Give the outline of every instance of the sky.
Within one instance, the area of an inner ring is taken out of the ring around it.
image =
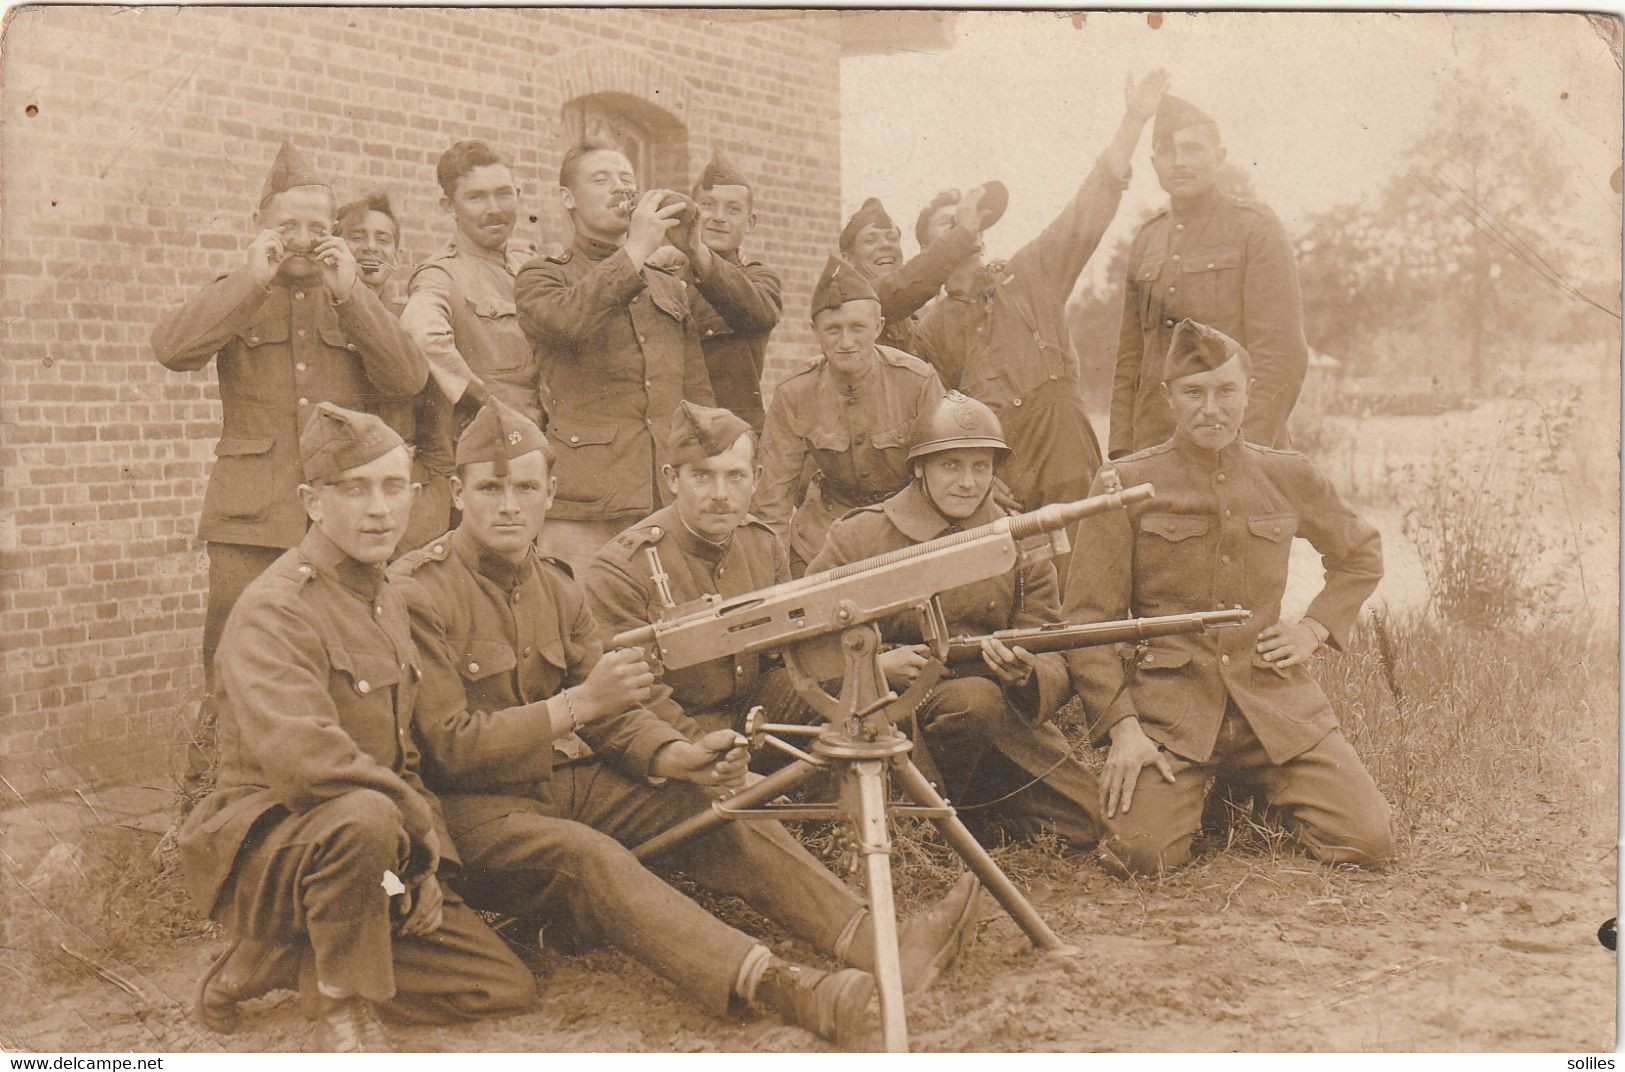
[[[1403,153],[1424,131],[1430,102],[1453,79],[1470,77],[1524,102],[1551,136],[1573,180],[1573,211],[1595,216],[1613,258],[1618,259],[1619,197],[1609,188],[1621,155],[1621,71],[1589,23],[1581,16],[1495,14],[1165,13],[1154,29],[1144,13],[1093,12],[1078,26],[1067,14],[1007,12],[958,12],[952,48],[851,57],[842,61],[842,182],[844,215],[869,195],[879,196],[902,228],[910,254],[915,214],[938,190],[999,178],[1012,191],[1009,211],[986,236],[990,256],[1005,256],[1040,230],[1076,188],[1122,118],[1124,76],[1163,66],[1171,76],[1170,91],[1197,104],[1219,121],[1232,161],[1249,166],[1256,191],[1296,231],[1316,212],[1374,190],[1389,176],[1404,171]],[[1165,201],[1149,161],[1149,127],[1135,156],[1134,175],[1104,249]]]

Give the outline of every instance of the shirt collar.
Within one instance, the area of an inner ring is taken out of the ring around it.
[[[577,233],[574,246],[579,250],[590,260],[596,262],[601,261],[612,255],[621,248],[618,244],[602,242]]]
[[[499,250],[492,250],[471,242],[462,244],[454,234],[450,242],[451,247],[460,254],[506,266],[510,247],[506,244]]]
[[[934,539],[951,531],[961,531],[990,523],[1003,516],[1003,512],[993,501],[991,491],[974,514],[965,519],[957,520],[947,518],[929,498],[919,480],[914,480],[903,490],[885,501],[882,509],[894,526],[908,538],[918,543]]]
[[[512,591],[524,580],[531,563],[531,556],[527,555],[525,561],[516,565],[499,556],[492,554],[482,547],[474,537],[461,526],[450,537],[453,551],[467,568],[485,578],[505,591]]]
[[[670,528],[685,555],[710,563],[720,562],[732,545],[732,533],[721,542],[716,542],[694,531],[683,519],[674,505],[671,509]]]
[[[1222,464],[1232,461],[1238,456],[1242,448],[1242,439],[1239,433],[1227,446],[1216,452],[1208,449],[1196,443],[1183,428],[1177,428],[1173,439],[1176,453],[1183,459],[1209,469],[1216,469]]]
[[[367,565],[349,556],[316,525],[311,524],[300,544],[300,549],[304,558],[317,570],[369,602],[375,600],[386,580],[383,567]]]

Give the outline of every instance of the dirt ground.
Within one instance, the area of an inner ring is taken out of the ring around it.
[[[975,944],[931,991],[911,1001],[908,1013],[915,1051],[1607,1051],[1615,1046],[1615,955],[1598,944],[1597,926],[1615,913],[1615,861],[1609,821],[1577,825],[1561,821],[1517,859],[1467,848],[1417,849],[1387,875],[1321,868],[1294,854],[1261,847],[1207,854],[1188,870],[1159,882],[1119,882],[1091,862],[1021,849],[1000,854],[1054,928],[1083,949],[1074,957],[1039,955],[995,905],[987,901]],[[613,951],[569,955],[550,951],[533,958],[544,989],[537,1011],[510,1019],[453,1028],[393,1027],[400,1049],[417,1051],[801,1051],[821,1048],[810,1036],[772,1022],[720,1021],[686,1002],[674,988]],[[0,1015],[0,1047],[38,1051],[300,1051],[309,1033],[292,994],[282,992],[246,1005],[243,1027],[232,1037],[215,1036],[193,1025],[186,1011],[195,979],[223,941],[201,938],[100,977],[87,968],[78,977],[12,994]],[[1539,804],[1522,819],[1540,822]]]

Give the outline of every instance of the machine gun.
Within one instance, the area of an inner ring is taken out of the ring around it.
[[[941,592],[1004,574],[1028,559],[1068,550],[1063,529],[1085,517],[1153,497],[1151,485],[1140,485],[1073,502],[1056,504],[733,598],[712,597],[674,610],[656,622],[617,634],[611,645],[643,647],[668,670],[733,656],[780,650],[798,695],[824,720],[821,727],[773,727],[814,738],[808,753],[773,736],[770,740],[797,760],[634,849],[639,859],[653,858],[729,820],[835,818],[850,823],[866,869],[875,947],[875,971],[886,1050],[907,1051],[907,1038],[890,867],[889,815],[907,814],[928,819],[1034,944],[1047,952],[1076,953],[1077,949],[1062,942],[976,840],[908,756],[914,744],[895,727],[941,679],[948,635],[938,597]],[[940,659],[920,672],[901,697],[888,688],[877,660],[880,644],[879,620],[911,608],[918,613]],[[821,770],[839,774],[839,800],[805,806],[770,803]],[[889,800],[889,775],[894,773],[910,802]],[[822,681],[841,680],[838,697],[824,691]]]
[[[980,665],[981,646],[984,639],[993,638],[1011,647],[1018,646],[1035,655],[1087,647],[1139,642],[1148,639],[1239,626],[1251,619],[1251,610],[1233,609],[1148,617],[1081,624],[1057,624],[1031,628],[1002,630],[983,635],[953,637],[947,642],[946,661],[950,669],[974,663]]]

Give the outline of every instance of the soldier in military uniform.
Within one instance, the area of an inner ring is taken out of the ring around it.
[[[455,232],[447,244],[417,267],[410,278],[403,320],[427,357],[432,378],[455,409],[452,435],[466,425],[486,399],[496,397],[537,421],[543,420],[539,361],[519,323],[514,297],[515,277],[522,266],[536,255],[532,247],[512,241],[521,195],[509,160],[478,139],[455,142],[440,158],[435,172],[442,192],[439,205],[452,217]]]
[[[450,526],[452,458],[450,404],[432,379],[412,398],[389,401],[378,412],[413,448],[413,481],[421,486],[412,506],[410,521],[395,553],[405,553],[444,533]],[[401,227],[386,193],[373,192],[338,208],[337,229],[355,257],[361,279],[399,317],[406,302],[390,289],[398,267]]]
[[[1012,452],[999,471],[1016,500],[1026,509],[1082,498],[1103,458],[1086,411],[1078,362],[1068,335],[1066,305],[1080,274],[1116,213],[1137,143],[1167,84],[1167,75],[1160,70],[1126,86],[1126,112],[1114,138],[1063,211],[1041,234],[1018,250],[1008,261],[983,265],[977,253],[961,261],[946,281],[947,295],[924,314],[914,334],[914,353],[933,364],[946,386],[956,388],[990,406],[999,417]],[[926,250],[951,239],[962,205],[945,196],[923,212],[918,226]]]
[[[533,1003],[536,988],[529,972],[471,910],[441,889],[439,875],[457,861],[433,800],[422,784],[410,729],[420,670],[405,606],[382,570],[404,528],[414,491],[406,445],[381,419],[319,403],[299,442],[305,480],[298,491],[312,524],[301,540],[248,587],[234,609],[219,648],[220,762],[217,788],[192,810],[179,835],[185,881],[197,905],[225,927],[234,942],[203,976],[196,999],[197,1016],[216,1032],[235,1029],[238,1003],[280,987],[299,986],[307,1013],[317,1020],[315,1044],[322,1051],[388,1050],[374,1007],[411,1022],[442,1022],[517,1011]]]
[[[621,529],[664,504],[661,430],[682,398],[710,405],[714,397],[684,280],[649,263],[688,207],[686,199],[661,190],[648,190],[632,201],[636,179],[630,162],[617,147],[586,141],[567,151],[558,172],[562,201],[577,231],[572,247],[560,255],[533,260],[520,273],[514,289],[522,325],[534,343],[553,420],[546,430],[557,454],[558,497],[544,535],[543,549],[584,572],[594,553]]]
[[[982,248],[981,233],[998,219],[980,208],[987,187],[973,189],[962,200],[959,213],[929,247],[923,240],[921,253],[904,263],[902,256],[900,231],[877,198],[867,198],[846,224],[839,237],[840,254],[873,286],[881,306],[884,323],[879,342],[913,354],[918,312],[938,296],[945,282],[957,268],[978,256]]]
[[[151,341],[159,362],[176,371],[196,371],[216,357],[223,426],[205,495],[199,533],[209,549],[209,591],[203,631],[205,686],[190,774],[201,775],[212,740],[212,673],[214,653],[231,607],[249,582],[303,537],[308,521],[299,500],[298,436],[307,418],[322,400],[373,413],[386,401],[414,395],[426,382],[424,358],[400,324],[369,287],[359,284],[356,262],[346,243],[331,231],[335,215],[334,193],[299,151],[285,141],[267,178],[254,219],[259,230],[242,265],[222,275],[158,322]]]
[[[584,581],[588,602],[605,638],[659,620],[680,606],[707,596],[734,597],[791,579],[785,547],[770,528],[747,512],[760,470],[755,461],[756,443],[748,425],[732,412],[684,403],[672,419],[665,476],[675,501],[617,536],[597,555]],[[744,713],[760,703],[780,722],[801,706],[783,668],[771,666],[767,655],[724,656],[701,665],[666,672],[664,679],[677,703],[703,728],[742,728]]]
[[[831,522],[852,508],[881,501],[908,484],[908,436],[914,420],[944,394],[940,379],[927,363],[877,342],[884,322],[880,302],[866,278],[844,262],[831,257],[818,281],[811,303],[812,322],[823,356],[779,383],[768,413],[760,449],[762,472],[752,511],[788,544],[792,571],[797,577],[820,549]]]
[[[1331,863],[1378,864],[1392,853],[1389,810],[1305,664],[1323,645],[1341,647],[1383,570],[1379,532],[1353,513],[1305,456],[1244,441],[1244,426],[1251,413],[1249,355],[1234,339],[1186,320],[1177,326],[1163,369],[1164,394],[1178,424],[1171,440],[1118,461],[1115,475],[1124,484],[1152,483],[1158,492],[1153,500],[1085,519],[1067,590],[1066,619],[1077,623],[1245,606],[1254,616],[1245,627],[1155,640],[1121,654],[1103,646],[1068,652],[1069,670],[1099,742],[1111,741],[1100,787],[1107,832],[1102,851],[1112,866],[1147,875],[1188,861],[1210,783],[1215,777],[1259,791],[1317,859]],[[1293,536],[1305,536],[1323,558],[1325,585],[1298,622],[1279,620]],[[1104,490],[1110,471],[1102,471],[1096,490]]]
[[[911,717],[917,764],[971,820],[989,806],[1017,837],[1050,832],[1077,848],[1093,844],[1100,837],[1095,776],[1071,755],[1067,740],[1049,721],[1070,694],[1064,661],[1054,653],[1037,656],[990,638],[983,643],[983,667],[948,678],[931,691]],[[908,454],[913,482],[882,503],[855,510],[832,525],[820,554],[809,564],[808,575],[994,522],[1008,513],[993,498],[995,470],[1009,452],[997,418],[984,403],[951,391],[916,421]],[[954,588],[939,596],[950,635],[980,635],[1003,629],[1039,627],[1061,622],[1054,566],[1048,561],[1033,561],[1002,576]],[[908,612],[883,622],[880,665],[891,687],[902,693],[927,663],[929,650],[922,645],[918,616]]]
[[[577,936],[607,939],[719,1012],[739,998],[844,1045],[856,1041],[874,980],[852,968],[828,974],[783,962],[754,940],[721,923],[643,868],[627,849],[710,807],[709,791],[738,784],[747,758],[733,730],[700,733],[670,701],[638,650],[604,652],[591,614],[566,565],[535,550],[552,494],[549,442],[529,420],[498,404],[482,411],[457,444],[461,525],[448,538],[403,558],[392,571],[406,594],[425,673],[416,721],[428,783],[442,793],[448,822],[463,856],[462,890],[479,905],[561,921]],[[732,823],[674,853],[671,862],[711,889],[736,894],[825,952],[865,969],[872,963],[872,933],[863,904],[777,824]],[[953,953],[961,933],[966,890],[958,900],[919,918],[903,935],[903,959],[912,979],[926,979]]]
[[[1215,183],[1225,156],[1216,122],[1188,102],[1165,95],[1154,121],[1152,162],[1171,205],[1142,226],[1130,248],[1111,406],[1108,453],[1113,459],[1167,441],[1176,425],[1160,386],[1160,370],[1176,324],[1187,317],[1225,332],[1248,350],[1257,382],[1241,432],[1244,441],[1287,447],[1287,423],[1308,367],[1301,298],[1293,250],[1278,219],[1266,206],[1225,195]]]
[[[692,189],[699,216],[695,228],[677,228],[674,237],[690,262],[690,302],[699,331],[708,373],[718,404],[745,419],[759,435],[765,416],[761,390],[767,344],[782,311],[781,282],[777,274],[760,262],[744,258],[740,244],[755,229],[754,191],[745,175],[716,152]]]

